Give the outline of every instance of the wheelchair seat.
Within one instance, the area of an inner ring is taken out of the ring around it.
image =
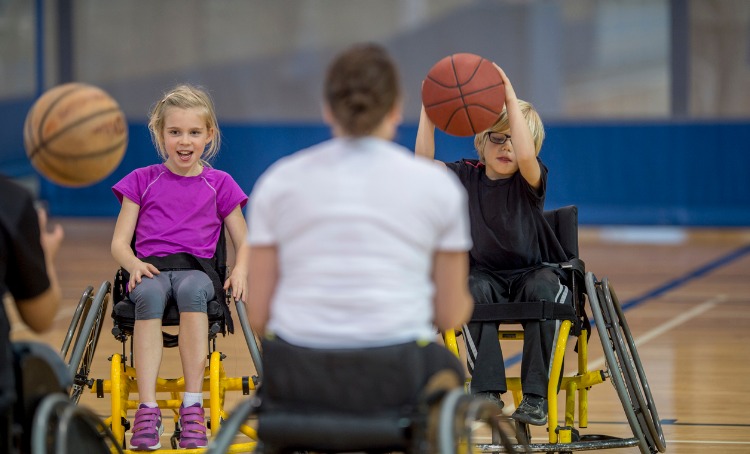
[[[210,269],[204,264],[204,270],[211,278],[214,285],[215,293],[214,297],[207,302],[207,313],[209,325],[209,336],[213,337],[219,333],[233,333],[234,329],[228,302],[223,286],[227,276],[226,253],[226,239],[225,230],[222,226],[214,255],[210,261]],[[135,322],[135,304],[129,298],[127,288],[129,277],[128,272],[121,268],[116,272],[113,294],[112,318],[114,326],[112,331],[116,338],[122,342],[132,335]],[[170,298],[167,302],[162,319],[162,326],[179,326],[180,316],[178,307],[174,299]],[[178,336],[164,332],[163,335],[165,348],[177,346]],[[135,238],[131,245],[135,251]]]

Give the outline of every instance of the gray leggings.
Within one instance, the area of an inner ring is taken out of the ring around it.
[[[144,277],[141,282],[130,293],[130,298],[136,305],[135,315],[137,320],[162,319],[167,302],[172,298],[176,301],[180,312],[207,312],[207,302],[214,297],[214,290],[212,282],[205,272],[197,270],[178,270],[176,271],[163,271],[152,278]]]

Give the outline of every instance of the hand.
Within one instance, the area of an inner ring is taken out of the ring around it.
[[[246,295],[247,281],[247,272],[240,268],[235,267],[230,276],[226,281],[224,285],[224,290],[227,291],[231,288],[231,294],[234,299],[242,301],[244,296]]]
[[[48,220],[46,210],[43,208],[37,208],[40,231],[40,241],[45,255],[50,261],[54,259],[61,245],[64,235],[63,227],[59,224],[55,224],[51,232],[47,231],[47,222]]]
[[[498,66],[497,64],[493,63],[495,67],[500,75],[504,85],[505,86],[506,102],[510,99],[516,100],[517,98],[513,87],[509,79],[503,69]]]
[[[141,282],[144,277],[152,278],[156,275],[160,274],[159,270],[152,264],[137,260],[137,262],[131,269],[127,269],[130,275],[129,286],[130,290],[134,289]]]

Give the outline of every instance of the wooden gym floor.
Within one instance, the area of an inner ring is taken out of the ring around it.
[[[625,309],[625,315],[638,347],[665,434],[668,453],[696,453],[701,452],[750,453],[750,331],[750,230],[734,229],[582,228],[580,235],[581,257],[598,278],[608,277]],[[33,335],[11,312],[13,322],[12,339],[39,339],[59,350],[81,293],[90,284],[96,291],[103,280],[111,280],[117,267],[108,250],[115,220],[87,219],[52,219],[63,224],[67,236],[57,259],[65,305],[59,310],[53,330],[40,336]],[[581,434],[602,434],[626,437],[632,436],[614,387],[608,382],[591,388],[590,397],[589,426]],[[242,334],[239,329],[235,335],[219,339],[219,349],[226,355],[225,366],[228,376],[252,375],[254,371]],[[107,315],[91,378],[109,378],[109,356],[122,350],[110,333],[111,321]],[[181,377],[180,361],[175,349],[165,351],[161,377]],[[520,342],[503,345],[511,376],[519,374]],[[103,416],[109,415],[109,395],[102,400],[87,392],[80,401]],[[595,331],[591,338],[590,369],[600,367],[603,363],[598,337]],[[534,442],[545,442],[547,435],[544,428],[533,428]],[[226,409],[231,410],[241,397],[229,394]],[[635,447],[607,452],[638,452]],[[572,357],[565,362],[569,370],[575,363]],[[166,433],[162,445],[169,446]]]

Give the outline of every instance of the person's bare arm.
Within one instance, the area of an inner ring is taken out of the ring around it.
[[[541,183],[541,169],[536,156],[536,152],[532,135],[527,122],[520,109],[517,96],[509,79],[503,70],[499,66],[495,65],[503,80],[505,87],[505,102],[510,128],[511,139],[519,168],[520,173],[529,184],[529,185],[538,190]]]
[[[49,288],[38,296],[18,301],[16,306],[21,320],[32,330],[37,333],[44,332],[51,327],[62,297],[62,294],[57,275],[54,260],[64,237],[62,225],[56,224],[51,231],[47,231],[47,218],[46,211],[42,209],[37,209],[40,229],[40,241],[44,254],[47,273],[50,284]]]
[[[429,118],[426,113],[424,106],[422,106],[420,116],[415,146],[415,155],[429,159],[434,161],[435,153],[435,143],[434,139],[435,127],[434,123]],[[444,165],[444,162],[435,160],[437,162]]]
[[[469,267],[468,256],[467,252],[454,252],[438,251],[434,257],[432,278],[435,286],[434,308],[435,312],[434,324],[440,332],[459,327],[470,319],[473,309],[473,301],[468,289],[468,271]]]
[[[130,273],[129,288],[133,289],[136,285],[140,283],[143,277],[147,277],[152,278],[155,274],[159,274],[158,269],[151,264],[145,263],[136,257],[131,247],[131,243],[134,234],[140,208],[137,204],[127,198],[123,198],[120,212],[116,223],[111,246],[111,252],[113,257],[119,265],[126,269]]]
[[[249,321],[252,328],[259,335],[265,334],[267,323],[269,319],[271,302],[279,279],[278,251],[276,246],[253,246],[251,251],[247,243],[242,254],[249,258],[248,275],[248,289],[245,303]]]
[[[240,206],[239,205],[225,218],[224,223],[228,231],[235,250],[235,264],[230,275],[224,284],[224,289],[228,290],[231,286],[233,298],[237,300],[243,300],[246,294],[247,282],[247,260],[243,259],[241,255],[246,241],[247,233],[247,225]]]

